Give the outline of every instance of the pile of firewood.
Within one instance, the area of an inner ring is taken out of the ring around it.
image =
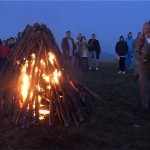
[[[25,127],[27,127],[34,123],[40,123],[40,120],[47,120],[50,126],[54,124],[54,123],[59,122],[65,126],[73,125],[78,126],[79,121],[83,121],[87,112],[93,110],[91,102],[91,95],[87,89],[83,86],[77,82],[73,80],[66,65],[58,46],[52,33],[44,24],[40,25],[36,22],[33,26],[27,25],[21,36],[18,40],[16,46],[14,47],[12,55],[9,59],[0,73],[0,124],[4,124],[19,125]]]

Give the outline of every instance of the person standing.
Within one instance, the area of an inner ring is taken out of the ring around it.
[[[81,39],[82,35],[83,34],[79,33],[76,41],[75,42],[76,47],[74,55],[74,67],[76,68],[80,68],[81,66],[81,58],[79,52],[79,46],[81,42]]]
[[[128,36],[125,41],[126,41],[128,48],[128,52],[126,57],[125,64],[126,69],[130,69],[134,66],[132,65],[133,51],[133,43],[134,39],[132,37],[132,32],[130,32],[129,31]]]
[[[92,68],[96,68],[94,69],[98,70],[98,64],[99,56],[101,52],[99,41],[96,39],[96,35],[94,34],[92,34],[91,38],[88,42],[89,46],[89,56],[90,54],[89,62],[90,60],[89,65],[89,70],[91,70]]]
[[[140,50],[139,49],[139,45],[140,39],[142,35],[142,33],[140,32],[138,32],[137,37],[134,41],[133,44],[134,52],[133,50],[134,64],[134,73],[135,77],[139,78],[138,77],[139,71],[139,62],[136,55],[136,51]]]
[[[15,46],[14,39],[13,37],[10,37],[9,42],[9,46],[11,50],[11,52],[14,47]]]
[[[62,39],[61,47],[62,47],[64,58],[68,65],[69,66],[71,66],[73,62],[73,57],[75,49],[75,44],[73,38],[71,38],[71,32],[69,31],[66,32],[66,37]]]
[[[81,43],[79,45],[79,52],[81,59],[81,69],[86,72],[89,70],[89,51],[88,47],[89,49],[89,44],[87,42],[85,37],[83,35],[81,38]]]
[[[2,47],[0,49],[0,71],[1,71],[4,65],[7,61],[7,60],[11,53],[11,49],[9,47],[5,39],[4,41],[3,39],[2,43]]]
[[[143,26],[143,34],[140,39],[139,44],[139,48],[136,52],[136,55],[139,61],[139,74],[140,88],[141,92],[142,106],[142,110],[147,113],[148,112],[150,111],[150,20],[149,22],[145,22]]]
[[[128,51],[128,47],[125,41],[124,42],[124,37],[122,36],[120,36],[119,40],[116,44],[115,49],[115,51],[119,59],[119,72],[117,73],[121,74],[119,73],[125,74],[125,61],[126,55]]]

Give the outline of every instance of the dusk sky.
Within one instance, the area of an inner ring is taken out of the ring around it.
[[[35,22],[42,23],[46,24],[48,28],[52,31],[59,46],[63,37],[65,37],[66,30],[70,30],[75,40],[79,32],[86,36],[87,40],[90,38],[92,33],[96,33],[96,37],[100,42],[101,46],[101,50],[105,52],[114,53],[115,44],[118,40],[120,35],[123,35],[126,39],[127,33],[131,31],[133,34],[133,38],[136,38],[137,33],[142,30],[143,22],[150,20],[150,15],[149,11],[150,5],[150,1],[0,1],[0,38],[3,40],[8,38],[12,36],[17,36],[17,33],[24,30],[27,24],[33,25]]]

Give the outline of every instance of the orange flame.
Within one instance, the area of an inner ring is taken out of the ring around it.
[[[43,109],[39,110],[39,114],[44,115],[45,115],[49,114],[49,110],[43,110],[45,109],[41,110]]]
[[[52,65],[54,64],[54,60],[55,58],[54,54],[53,54],[49,52],[48,54],[49,56],[49,60]]]
[[[45,90],[39,85],[40,84],[36,85],[36,90],[39,92],[43,92]]]
[[[35,71],[37,74],[38,70],[38,67],[35,67]]]
[[[55,70],[53,74],[53,78],[52,82],[55,83],[59,84],[57,83],[59,83],[59,79],[61,75],[61,72],[56,69]]]
[[[46,67],[48,64],[47,65],[43,58],[40,60],[40,64],[39,66],[35,66],[36,58],[35,54],[33,53],[31,54],[31,58],[32,58],[30,62],[24,58],[25,62],[25,63],[22,67],[21,72],[22,70],[21,79],[21,94],[23,98],[23,103],[26,99],[29,91],[29,98],[31,99],[33,98],[34,90],[45,93],[46,90],[50,91],[52,87],[51,87],[53,83],[55,84],[59,84],[59,80],[61,76],[61,72],[59,70],[55,69],[54,72],[49,72],[47,73]],[[32,72],[33,70],[36,73],[40,72],[39,73],[40,78],[42,74],[42,78],[49,84],[44,87],[38,84],[38,83],[42,83],[39,81],[38,82],[34,88],[33,91],[31,89],[29,90],[32,77]],[[46,108],[48,107],[44,108],[45,106],[41,104],[41,99],[43,98],[41,92],[38,96],[38,101],[40,106],[39,113],[39,119],[41,120],[45,119],[45,115],[47,115],[51,112]],[[54,60],[56,63],[55,56],[53,53],[49,52],[48,55],[48,60],[53,67],[54,69]],[[32,71],[30,71],[31,74],[29,75],[27,74],[27,70],[28,66],[32,68],[29,69],[32,70]],[[35,101],[33,104],[33,108],[35,108]],[[19,60],[18,62],[17,60],[17,64],[20,64]],[[60,97],[61,98],[62,98],[61,94]],[[33,67],[34,65],[35,67]],[[34,70],[32,69],[34,68]],[[39,96],[40,95],[42,96]]]
[[[16,62],[18,66],[20,64],[20,60],[16,61]]]
[[[51,88],[51,86],[45,86],[47,87],[45,88],[50,90]]]
[[[45,69],[46,65],[46,64],[42,58],[40,61],[41,67]]]
[[[21,93],[23,97],[23,102],[24,102],[27,96],[29,88],[29,77],[26,73],[26,70],[28,66],[28,61],[26,60],[24,67],[23,65],[21,72],[22,70],[22,80],[21,89]]]
[[[32,53],[31,56],[34,60],[36,58],[34,53]]]
[[[45,81],[49,83],[50,81],[50,77],[47,75],[43,73],[42,76]]]

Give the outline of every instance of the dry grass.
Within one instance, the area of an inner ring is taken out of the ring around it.
[[[54,127],[49,128],[47,125],[30,127],[29,129],[22,129],[18,127],[10,127],[0,126],[0,149],[8,150],[6,149],[15,150],[37,149],[62,150],[109,150],[113,149],[118,150],[149,150],[150,148],[150,114],[143,114],[141,111],[140,97],[139,90],[139,82],[134,80],[133,72],[129,71],[124,75],[117,75],[117,69],[118,67],[116,62],[100,62],[100,71],[92,71],[88,73],[84,73],[77,70],[73,70],[73,75],[74,73],[76,79],[80,81],[93,91],[101,96],[106,102],[105,104],[94,99],[93,102],[96,113],[92,115],[87,116],[86,120],[80,124],[79,128],[70,127],[66,128],[60,126]]]

